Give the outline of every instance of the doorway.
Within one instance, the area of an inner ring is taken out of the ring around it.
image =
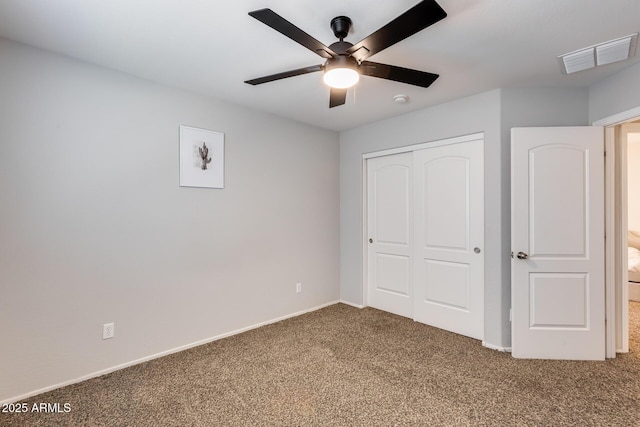
[[[624,353],[629,351],[629,284],[628,257],[629,251],[628,196],[630,189],[628,185],[628,170],[629,166],[627,146],[628,142],[628,133],[634,133],[640,126],[640,107],[638,107],[592,123],[596,125],[605,126],[606,164],[606,233],[607,237],[606,244],[606,318],[612,320],[607,322],[606,329],[606,358],[615,358],[617,353]]]
[[[623,139],[626,139],[627,152],[627,225],[628,247],[628,296],[630,301],[640,301],[640,185],[640,120],[629,124],[622,125],[622,131]]]
[[[616,126],[614,131],[616,160],[616,194],[619,199],[616,205],[617,211],[614,216],[615,220],[616,237],[618,238],[619,258],[617,262],[617,278],[619,282],[616,294],[616,311],[622,327],[616,330],[616,352],[629,352],[629,301],[640,300],[640,197],[638,193],[640,182],[640,122],[637,120]]]

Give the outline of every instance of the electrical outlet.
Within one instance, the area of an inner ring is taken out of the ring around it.
[[[113,322],[109,323],[103,324],[103,334],[102,339],[109,339],[114,337],[115,335],[115,324]]]
[[[303,283],[299,282],[297,283],[296,284],[296,293],[301,293],[302,291],[302,284]]]

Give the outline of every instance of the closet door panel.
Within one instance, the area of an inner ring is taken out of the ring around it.
[[[483,141],[474,141],[437,147],[414,152],[414,241],[414,320],[474,338],[482,339],[484,330],[484,202]]]
[[[407,317],[412,317],[412,240],[412,152],[373,158],[367,161],[368,253],[368,272],[367,298],[369,306]]]

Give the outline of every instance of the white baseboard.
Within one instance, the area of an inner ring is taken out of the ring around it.
[[[361,309],[366,307],[363,305],[355,304],[344,300],[340,300],[339,303],[340,303],[351,306],[357,308]]]
[[[487,343],[484,341],[482,341],[482,345],[487,348],[490,349],[502,352],[511,352],[511,347],[506,347],[498,346],[491,344]]]
[[[218,335],[164,351],[148,356],[124,363],[98,371],[67,381],[59,383],[16,396],[0,402],[0,405],[7,403],[13,403],[47,392],[70,385],[84,381],[142,363],[212,342],[224,338],[239,334],[254,329],[308,313],[339,303],[340,301],[333,301],[328,303],[262,322],[229,332]]]

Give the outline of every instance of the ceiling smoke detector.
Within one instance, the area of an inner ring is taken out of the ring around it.
[[[405,104],[409,101],[409,97],[406,95],[401,94],[394,96],[393,99],[396,104]]]
[[[574,51],[560,56],[558,58],[562,65],[563,73],[569,74],[585,70],[599,66],[626,60],[632,58],[635,54],[638,32],[630,35]]]

